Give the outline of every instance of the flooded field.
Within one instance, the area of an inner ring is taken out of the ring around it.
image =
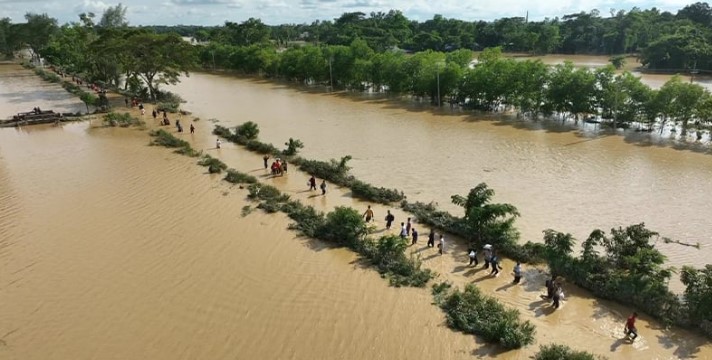
[[[556,313],[538,298],[544,277],[537,269],[526,269],[523,286],[509,287],[508,269],[500,278],[489,278],[481,271],[465,267],[464,250],[456,247],[442,257],[421,244],[411,248],[443,279],[461,285],[473,281],[487,293],[516,308],[537,326],[537,345],[504,353],[469,336],[448,330],[427,289],[390,288],[376,272],[360,265],[353,253],[299,237],[286,229],[289,220],[280,215],[266,215],[256,211],[242,218],[245,191],[220,181],[220,175],[209,175],[191,159],[171,153],[168,149],[147,146],[149,139],[145,130],[101,128],[97,121],[0,130],[0,320],[0,359],[327,359],[469,359],[476,358],[527,359],[541,343],[559,342],[617,359],[712,358],[712,348],[707,341],[681,330],[668,331],[645,317],[640,320],[641,339],[631,346],[620,341],[623,318],[632,310],[594,299],[576,288],[567,288],[569,300]],[[537,135],[539,146],[528,140],[531,151],[577,138],[572,133],[523,130],[486,121],[464,121],[458,117],[399,109],[384,103],[305,93],[271,84],[194,74],[193,94],[205,91],[201,81],[212,81],[214,99],[190,100],[198,117],[196,135],[180,134],[195,147],[221,159],[230,166],[255,175],[305,203],[324,211],[343,205],[365,208],[341,189],[332,189],[323,198],[304,190],[305,175],[291,170],[288,176],[274,179],[265,178],[260,157],[229,144],[214,150],[213,124],[205,119],[219,116],[226,124],[251,120],[260,122],[262,138],[279,144],[285,134],[306,141],[306,155],[321,158],[355,154],[354,172],[374,184],[396,186],[418,198],[437,198],[448,188],[463,192],[481,180],[465,181],[455,172],[449,178],[432,171],[470,147],[478,151],[472,159],[491,157],[484,140],[470,144],[462,126],[473,126],[495,138],[499,132]],[[248,102],[268,93],[275,95],[263,111],[284,107],[280,123],[266,121]],[[403,159],[402,137],[445,157],[432,163],[419,152],[409,152],[404,165],[396,162]],[[509,198],[518,205],[532,192],[497,185],[498,199]],[[695,155],[662,148],[642,149],[619,140],[619,150]],[[367,117],[380,115],[385,127],[366,128]],[[509,162],[524,154],[513,140],[511,147],[499,146],[500,152],[513,148]],[[12,91],[31,91],[26,82],[9,82]],[[320,121],[305,122],[308,116],[299,114],[307,105]],[[498,175],[505,166],[493,166],[482,174]],[[361,129],[348,126],[350,121],[335,121],[336,115],[361,124]],[[232,98],[221,92],[226,83],[234,93]],[[348,142],[355,147],[346,152],[340,142]],[[308,139],[301,128],[307,128],[316,135]],[[378,220],[386,208],[374,207]],[[431,181],[452,179],[432,187]],[[513,168],[506,173],[526,174]],[[11,108],[2,100],[0,110]],[[406,215],[396,212],[397,222]]]

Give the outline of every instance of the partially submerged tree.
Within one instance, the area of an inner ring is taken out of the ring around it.
[[[131,45],[126,49],[136,61],[135,73],[140,76],[148,88],[152,98],[156,100],[159,84],[178,84],[181,73],[188,77],[188,71],[195,65],[196,59],[192,45],[186,42],[177,34],[166,34],[140,33],[130,37],[128,41]]]
[[[474,241],[480,245],[486,242],[497,243],[507,242],[516,239],[517,235],[516,231],[513,225],[515,218],[520,215],[515,206],[504,203],[490,203],[494,194],[494,190],[488,188],[485,183],[480,183],[475,188],[471,189],[467,197],[459,195],[453,195],[451,199],[453,203],[464,208],[465,212],[464,222],[468,227]]]

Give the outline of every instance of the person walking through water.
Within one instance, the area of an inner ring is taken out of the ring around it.
[[[323,180],[320,186],[322,193],[323,196],[324,194],[325,196],[326,192],[327,185],[325,180]]]
[[[514,277],[513,284],[519,284],[520,280],[521,280],[522,272],[521,267],[521,263],[518,261],[515,266],[513,270]]]
[[[563,291],[561,285],[557,282],[554,287],[554,291],[552,299],[553,299],[553,304],[552,304],[555,309],[558,309],[560,306],[560,301],[562,300],[563,296]]]
[[[216,148],[219,149],[221,148],[221,141],[219,137],[216,141]]]
[[[474,247],[471,247],[468,252],[469,262],[468,266],[472,266],[474,263],[474,266],[477,266],[478,264],[477,256],[476,251]]]
[[[411,219],[409,216],[407,219],[406,227],[407,235],[410,235],[411,227],[412,229]]]
[[[484,264],[483,269],[488,269],[491,261],[492,255],[492,246],[488,244],[484,245],[483,258]]]
[[[314,176],[311,176],[309,180],[308,181],[308,185],[310,186],[310,190],[312,191],[317,189],[316,184],[316,180]]]
[[[502,268],[500,264],[499,266],[499,258],[494,254],[493,254],[490,260],[490,263],[492,267],[492,270],[490,274],[491,275],[496,277],[499,273],[499,270]]]
[[[402,221],[401,223],[401,227],[400,236],[402,239],[406,239],[407,237],[407,231],[404,223]]]
[[[445,251],[445,242],[444,235],[442,234],[440,234],[439,243],[438,242],[439,254],[442,255],[443,255]]]
[[[374,215],[370,205],[368,205],[367,210],[364,212],[363,217],[365,218],[365,222],[368,223],[373,219]]]
[[[411,245],[415,245],[417,243],[418,237],[418,233],[416,229],[414,228],[412,228],[411,233],[412,238],[412,242]]]
[[[431,228],[431,230],[428,236],[428,240],[427,245],[429,247],[434,247],[435,237],[435,232],[433,228]]]
[[[193,124],[191,122],[190,127],[190,133],[193,134],[195,133],[195,128]]]
[[[265,154],[263,158],[264,168],[267,169],[268,167],[268,161],[270,158],[270,156],[266,154],[266,156]]]
[[[388,231],[391,227],[393,221],[395,220],[393,215],[391,213],[389,209],[385,218],[386,224],[386,228]]]
[[[633,312],[633,314],[629,317],[627,319],[624,329],[624,331],[626,335],[631,341],[631,342],[635,340],[638,336],[637,329],[635,325],[635,321],[636,321],[638,315],[637,312]]]

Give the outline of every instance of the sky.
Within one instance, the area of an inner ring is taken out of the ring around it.
[[[333,20],[345,12],[360,11],[366,13],[399,9],[410,19],[421,21],[429,20],[436,14],[467,21],[492,20],[503,17],[525,16],[528,10],[530,20],[540,20],[594,9],[598,9],[602,15],[610,14],[611,9],[627,11],[634,7],[645,9],[656,7],[661,10],[675,12],[685,6],[694,2],[689,0],[463,0],[120,0],[128,8],[127,15],[130,25],[222,25],[225,21],[242,22],[252,17],[261,19],[265,24],[274,25],[289,23],[310,23],[315,20]],[[0,0],[0,18],[9,17],[14,22],[23,22],[25,12],[45,13],[57,19],[60,24],[78,20],[78,14],[92,11],[99,17],[105,8],[120,3],[108,0]]]

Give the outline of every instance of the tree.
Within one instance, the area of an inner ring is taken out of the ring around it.
[[[25,16],[27,22],[24,28],[23,37],[26,43],[29,47],[32,53],[32,57],[38,61],[40,58],[40,52],[49,44],[51,36],[58,30],[57,20],[49,17],[46,13],[42,14],[28,13]]]
[[[114,7],[110,7],[105,10],[99,22],[98,26],[104,28],[122,28],[127,26],[128,22],[126,19],[126,14],[127,8],[120,3]]]
[[[707,322],[708,326],[712,325],[712,298],[712,265],[707,265],[701,269],[696,269],[689,266],[683,266],[681,274],[681,281],[686,287],[684,295],[688,306],[691,318],[703,322]]]
[[[244,138],[248,140],[253,140],[257,139],[259,133],[259,129],[258,124],[251,121],[249,121],[239,125],[236,129],[236,135]]]
[[[297,154],[298,150],[304,147],[304,145],[301,141],[297,139],[289,138],[288,142],[285,143],[285,145],[288,148],[284,150],[283,153],[288,156],[292,156]]]
[[[617,55],[609,58],[609,62],[617,69],[621,69],[625,65],[626,61],[625,55]]]
[[[504,243],[516,240],[517,234],[513,226],[514,220],[520,214],[513,205],[502,203],[504,204],[490,203],[494,194],[494,190],[488,188],[485,183],[480,183],[475,188],[471,189],[467,197],[459,195],[454,195],[450,198],[454,204],[463,207],[465,211],[464,221],[472,237],[470,240],[474,240],[478,244],[482,244],[486,242],[493,243]]]
[[[89,105],[96,106],[98,99],[94,94],[87,92],[82,92],[80,96],[81,101],[84,103],[87,109],[87,113],[89,113]]]
[[[178,82],[181,74],[188,76],[188,71],[195,65],[196,59],[193,47],[176,34],[166,34],[136,33],[126,40],[132,45],[126,50],[136,61],[135,73],[139,75],[146,84],[153,99],[157,98],[157,89],[160,84],[174,84]]]

